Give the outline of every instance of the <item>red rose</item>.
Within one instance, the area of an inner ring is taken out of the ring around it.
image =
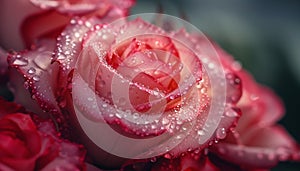
[[[24,110],[22,107],[10,102],[7,102],[1,99],[0,102],[0,154],[0,170],[6,171],[17,170],[21,171],[40,170],[50,171],[59,169],[62,170],[82,170],[85,168],[84,163],[84,159],[85,153],[82,147],[59,138],[58,134],[54,129],[52,123],[46,121],[40,122],[36,125],[28,114],[18,113]]]
[[[113,19],[124,16],[127,14],[129,8],[134,4],[134,0],[124,0],[120,1],[116,0],[82,0],[78,1],[68,0],[27,0],[9,1],[5,0],[0,2],[0,7],[1,11],[0,22],[5,23],[0,26],[0,45],[8,49],[12,48],[17,49],[21,49],[25,46],[29,47],[39,38],[49,37],[55,39],[64,28],[74,16],[86,16],[84,17],[96,16],[100,18],[108,18]]]
[[[168,32],[151,24],[138,19],[131,21],[120,20],[111,24],[103,24],[101,20],[92,19],[88,20],[72,20],[70,25],[61,34],[58,40],[54,58],[52,56],[54,46],[52,42],[45,42],[40,46],[34,47],[31,51],[12,54],[9,57],[9,64],[24,76],[26,86],[40,107],[56,117],[60,126],[65,130],[64,126],[73,128],[72,133],[88,150],[89,156],[100,166],[118,167],[126,158],[140,159],[163,155],[168,158],[176,157],[187,151],[200,150],[226,137],[228,129],[235,125],[240,113],[235,106],[241,95],[241,82],[235,74],[229,70],[224,71],[210,42],[203,36],[193,36],[182,30],[174,32]],[[12,69],[11,83],[15,88],[17,100],[25,98],[18,98],[23,91],[19,80]],[[26,106],[31,106],[32,101],[28,98]],[[98,130],[96,135],[93,130]],[[110,151],[116,146],[116,150]]]

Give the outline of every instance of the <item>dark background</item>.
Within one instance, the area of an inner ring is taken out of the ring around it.
[[[270,87],[283,99],[286,109],[286,114],[280,122],[299,143],[300,141],[300,114],[299,110],[300,106],[300,1],[294,0],[285,0],[280,1],[272,0],[242,0],[230,0],[222,1],[212,0],[208,1],[200,0],[163,0],[159,1],[137,0],[136,5],[131,12],[135,14],[149,12],[161,12],[179,17],[183,17],[199,29],[219,43],[221,47],[234,56],[237,60],[241,62],[244,68],[252,73],[258,82]],[[273,171],[278,171],[282,170],[291,171],[300,171],[300,163],[284,163],[273,169]]]

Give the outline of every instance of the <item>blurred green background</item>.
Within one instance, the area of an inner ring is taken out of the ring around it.
[[[286,114],[280,122],[293,136],[300,143],[300,114],[299,110],[300,106],[300,1],[294,0],[285,0],[280,1],[272,0],[242,0],[228,0],[224,1],[220,0],[212,0],[208,1],[200,0],[158,0],[154,1],[146,0],[137,0],[136,6],[132,9],[131,13],[135,14],[149,12],[161,12],[179,17],[183,17],[202,31],[211,37],[221,45],[221,47],[234,56],[243,66],[246,69],[252,73],[258,82],[266,85],[270,87],[283,99],[286,109]],[[284,163],[273,169],[273,171],[300,171],[300,163]]]

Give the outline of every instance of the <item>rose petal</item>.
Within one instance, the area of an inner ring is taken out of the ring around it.
[[[132,0],[117,1],[97,0],[84,0],[78,1],[62,0],[64,1],[52,0],[31,0],[32,3],[44,9],[55,9],[58,11],[62,13],[75,14],[83,14],[91,12],[97,10],[104,10],[109,7],[111,6],[115,6],[121,9],[126,10],[133,5],[134,1]]]
[[[245,142],[245,145],[239,145],[227,143],[226,142],[218,144],[214,148],[213,152],[217,154],[222,159],[235,164],[248,168],[269,168],[273,167],[281,161],[294,160],[300,161],[300,150],[294,141],[287,133],[282,127],[276,127],[259,129],[252,137],[251,141]],[[235,157],[239,155],[241,157]]]
[[[21,105],[11,102],[9,102],[5,100],[0,97],[0,105],[1,103],[0,112],[0,118],[8,114],[14,113],[25,112],[25,110]]]
[[[21,26],[22,28],[22,35],[26,45],[29,47],[34,43],[36,43],[37,39],[46,38],[50,38],[55,39],[64,28],[69,22],[71,17],[63,15],[55,11],[45,11],[37,13],[36,13],[26,17],[23,21]],[[47,23],[52,23],[50,24]]]
[[[10,139],[9,146],[3,147],[5,145],[5,141],[1,143],[1,148],[7,148],[3,151],[6,153],[1,152],[1,163],[4,163],[9,166],[15,169],[20,170],[30,170],[34,168],[36,156],[38,156],[41,145],[41,140],[38,132],[35,125],[31,119],[29,115],[21,114],[13,114],[4,116],[0,120],[1,124],[1,135],[3,139],[3,135],[9,135],[10,137],[6,137],[6,141]],[[9,132],[11,134],[5,134]],[[18,153],[15,152],[18,151]]]
[[[55,113],[58,113],[59,111],[58,105],[54,96],[56,89],[56,74],[58,68],[56,64],[51,64],[52,51],[54,47],[54,41],[47,41],[40,43],[42,44],[31,51],[12,54],[8,57],[8,61],[11,68],[10,75],[11,73],[11,78],[10,82],[13,88],[15,96],[15,101],[16,101],[24,105],[26,108],[31,110],[36,113],[39,113],[41,117],[50,117],[44,111]],[[29,95],[26,89],[28,89],[31,95]]]

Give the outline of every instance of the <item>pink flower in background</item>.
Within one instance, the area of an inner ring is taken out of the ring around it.
[[[85,17],[96,16],[100,18],[109,17],[111,20],[120,17],[126,16],[128,13],[128,9],[134,4],[134,0],[126,0],[122,1],[114,0],[113,1],[107,0],[48,0],[23,0],[13,1],[5,0],[0,2],[1,10],[0,22],[5,23],[0,26],[0,45],[5,47],[7,49],[13,48],[14,49],[21,49],[25,47],[29,47],[39,38],[50,38],[55,39],[64,28],[68,24],[72,17],[77,16]]]
[[[14,103],[8,102],[1,99],[0,102],[0,140],[1,138],[0,147],[0,170],[6,171],[17,170],[21,171],[40,170],[50,171],[58,169],[67,170],[81,170],[85,169],[84,161],[85,155],[84,149],[80,146],[69,142],[69,141],[60,139],[59,134],[55,131],[54,126],[50,121],[42,121],[36,120],[36,124],[31,118],[30,115],[24,113],[24,108]]]

